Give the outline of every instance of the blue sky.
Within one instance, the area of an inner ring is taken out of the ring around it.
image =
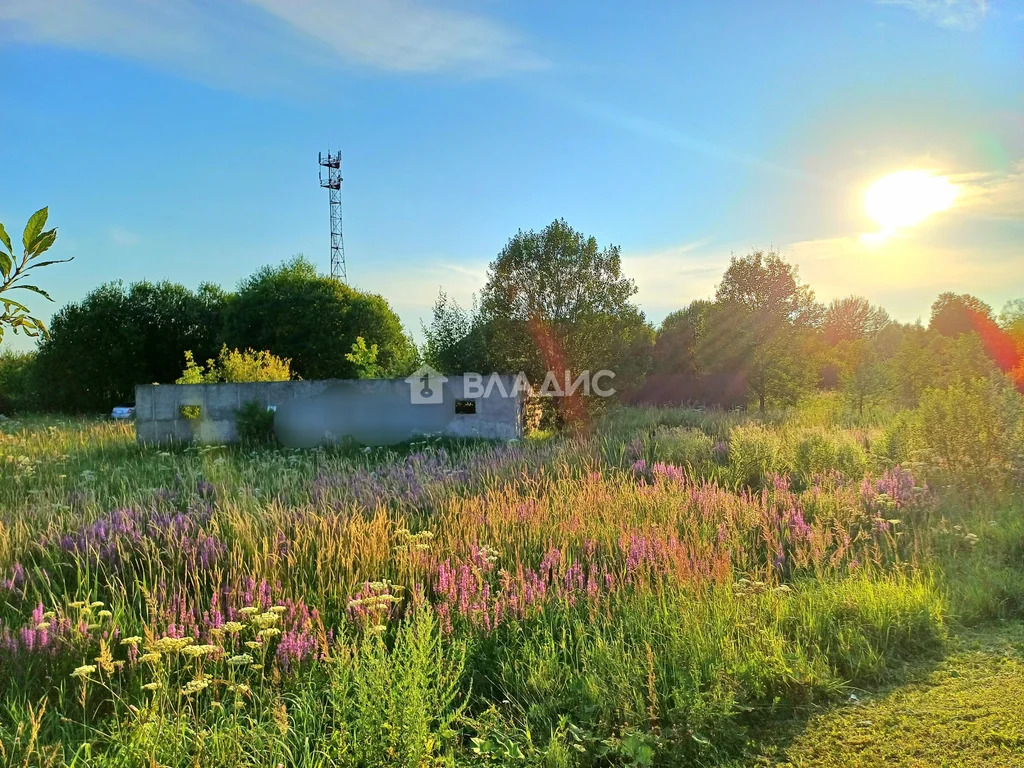
[[[0,221],[16,231],[35,208],[47,203],[60,233],[55,253],[76,258],[39,276],[59,305],[108,280],[170,279],[194,286],[205,280],[231,286],[261,266],[303,253],[328,269],[328,195],[317,186],[317,151],[330,147],[344,151],[344,230],[350,282],[386,296],[415,334],[441,287],[466,304],[483,283],[487,264],[517,229],[541,228],[556,217],[623,250],[625,269],[639,285],[638,301],[652,320],[712,292],[731,254],[773,246],[799,265],[803,276],[824,299],[856,292],[882,304],[903,321],[924,317],[940,290],[972,291],[998,308],[1024,289],[1024,0],[935,0],[661,3],[356,0],[1,0],[0,5]],[[863,212],[863,192],[871,181],[900,169],[924,169],[948,176],[961,190],[954,207],[873,247],[859,237],[876,227]],[[4,345],[26,346],[8,334]]]

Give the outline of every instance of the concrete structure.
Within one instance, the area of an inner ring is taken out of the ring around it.
[[[221,444],[238,442],[236,422],[238,410],[250,401],[275,412],[275,431],[284,444],[302,446],[323,445],[347,437],[368,445],[392,444],[424,434],[513,440],[524,435],[524,396],[514,392],[513,377],[496,377],[500,384],[486,393],[470,390],[477,397],[466,397],[466,380],[461,376],[446,378],[425,368],[405,380],[329,380],[187,385],[137,385],[135,408],[137,440],[140,444],[159,444],[176,441]],[[431,394],[431,400],[423,400],[421,392]]]

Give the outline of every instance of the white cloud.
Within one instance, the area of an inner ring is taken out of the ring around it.
[[[988,10],[987,0],[875,0],[881,4],[900,6],[910,9],[923,19],[933,22],[941,26],[954,29],[969,30],[975,29],[984,19]]]
[[[500,25],[481,16],[434,8],[409,0],[261,0],[248,0],[311,38],[322,42],[345,59],[386,70],[429,72],[452,69],[496,70],[534,68],[542,64],[538,57],[525,50],[515,35]]]
[[[110,228],[108,232],[110,239],[116,246],[123,247],[131,247],[140,243],[142,239],[141,236],[124,228],[115,226]]]
[[[959,186],[959,196],[958,205],[965,213],[994,218],[1024,221],[1024,160],[1006,172],[984,172],[957,174],[950,176],[950,180]]]
[[[513,31],[481,14],[444,9],[410,0],[248,0],[232,3],[211,3],[188,0],[4,0],[0,5],[0,40],[67,47],[144,61],[219,86],[251,88],[295,88],[309,67],[330,68],[345,64],[395,72],[453,72],[475,76],[541,67],[544,61],[526,48]]]

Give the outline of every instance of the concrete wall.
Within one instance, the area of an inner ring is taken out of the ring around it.
[[[137,440],[140,444],[160,444],[174,441],[219,444],[237,442],[236,414],[243,405],[250,402],[277,409],[343,391],[347,398],[344,407],[351,410],[350,416],[358,415],[372,421],[377,413],[382,421],[415,424],[420,411],[412,410],[425,407],[411,403],[409,385],[404,379],[389,380],[327,380],[220,384],[172,385],[140,385],[136,387],[135,411]],[[443,428],[433,433],[449,436],[500,439],[515,439],[523,436],[523,396],[502,397],[496,390],[490,396],[476,398],[476,414],[454,414]],[[448,378],[445,398],[464,399],[464,383],[461,375]],[[183,406],[198,406],[200,413],[199,419],[186,418],[182,413]],[[512,391],[512,377],[502,377],[507,393]]]

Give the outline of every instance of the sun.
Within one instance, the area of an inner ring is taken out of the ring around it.
[[[864,202],[867,213],[881,228],[880,236],[886,236],[897,230],[913,226],[933,214],[949,209],[957,198],[958,188],[947,177],[934,175],[931,171],[918,170],[903,170],[884,176],[873,183],[866,191]]]

